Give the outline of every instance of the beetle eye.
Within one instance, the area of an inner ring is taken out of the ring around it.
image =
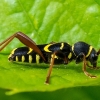
[[[92,58],[94,61],[97,60],[98,57],[97,54],[92,54]]]

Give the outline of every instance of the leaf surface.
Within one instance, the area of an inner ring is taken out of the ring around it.
[[[76,0],[40,0],[31,0],[27,1],[21,0],[5,0],[0,2],[0,43],[8,37],[15,33],[15,32],[22,31],[32,39],[38,44],[48,43],[52,41],[59,42],[64,41],[70,43],[71,45],[78,41],[84,41],[92,45],[97,51],[100,47],[100,14],[100,2],[97,0],[82,0],[84,1]],[[66,89],[82,86],[99,86],[100,80],[100,75],[99,70],[92,70],[88,68],[87,69],[88,72],[92,74],[97,76],[97,78],[95,79],[91,79],[85,76],[82,70],[82,63],[78,65],[76,65],[74,61],[71,63],[67,65],[56,65],[54,66],[50,80],[50,85],[48,85],[44,84],[48,69],[49,69],[49,64],[42,64],[44,63],[37,65],[38,64],[16,63],[12,63],[7,61],[7,56],[9,52],[13,49],[24,45],[21,43],[16,39],[14,39],[2,52],[1,50],[0,59],[0,87],[3,89],[8,89],[11,91],[6,93],[8,94],[12,94],[22,92],[37,92],[35,91],[45,92],[56,91],[60,89]],[[99,62],[100,62],[98,59],[98,65],[100,65]]]

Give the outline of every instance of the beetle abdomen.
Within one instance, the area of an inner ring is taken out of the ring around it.
[[[19,47],[21,48],[17,48],[12,51],[8,58],[10,62],[11,61],[14,61],[23,62],[36,63],[43,62],[42,56],[41,58],[36,52],[33,52],[35,51],[30,48],[26,47]]]

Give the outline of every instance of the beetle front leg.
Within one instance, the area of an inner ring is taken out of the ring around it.
[[[86,71],[86,66],[87,64],[85,55],[83,53],[83,68],[82,69],[85,75],[91,78],[96,78],[96,76],[92,75]]]
[[[89,65],[87,61],[86,65],[91,69],[95,70],[100,69],[100,67],[94,67]]]

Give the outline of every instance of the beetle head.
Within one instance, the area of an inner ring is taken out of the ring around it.
[[[90,62],[93,66],[94,67],[98,66],[97,65],[98,53],[93,49],[95,48],[93,48],[90,54],[89,59]]]

